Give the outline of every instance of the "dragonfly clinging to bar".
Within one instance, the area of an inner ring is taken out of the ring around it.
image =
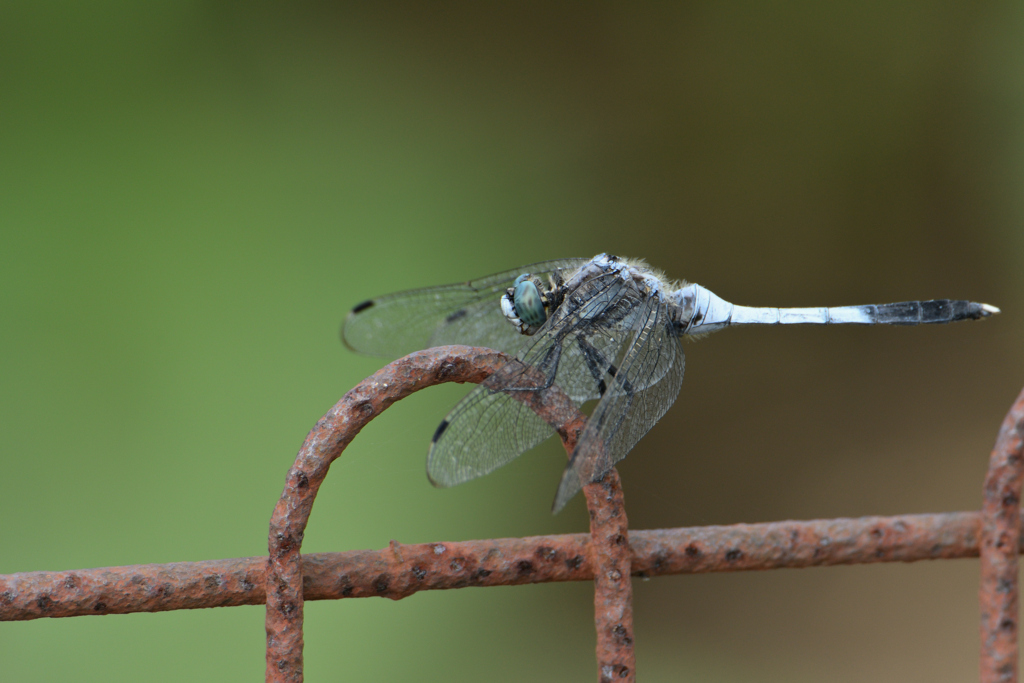
[[[956,300],[915,301],[875,305],[809,308],[748,307],[731,304],[700,285],[671,281],[643,262],[602,254],[590,259],[569,259],[541,262],[464,283],[400,292],[357,304],[342,326],[342,341],[355,352],[395,358],[417,350],[449,344],[484,346],[506,352],[518,358],[472,390],[444,419],[434,435],[427,458],[427,475],[435,486],[448,487],[487,474],[552,436],[556,431],[513,394],[524,391],[541,392],[556,386],[578,406],[597,400],[562,477],[552,508],[556,513],[589,481],[597,481],[622,459],[670,408],[680,391],[684,368],[683,337],[703,334],[736,325],[820,324],[913,325],[986,318],[1000,311],[992,305]]]

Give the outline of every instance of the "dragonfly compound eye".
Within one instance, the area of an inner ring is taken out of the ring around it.
[[[533,327],[538,327],[546,321],[546,313],[540,292],[536,284],[528,279],[528,275],[521,275],[516,280],[513,292],[513,302],[519,318],[525,323]]]

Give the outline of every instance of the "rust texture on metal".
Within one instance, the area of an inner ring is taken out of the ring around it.
[[[635,666],[633,618],[632,610],[631,555],[622,487],[618,473],[613,469],[600,480],[583,486],[590,518],[591,545],[590,552],[594,585],[595,625],[597,632],[597,655],[599,680],[603,683],[613,680],[635,682]]]
[[[1024,469],[1024,392],[1022,392],[1005,418],[991,456],[984,487],[980,549],[981,581],[980,585],[981,637],[980,676],[982,683],[1016,683],[1018,676],[1018,559],[1021,527],[1020,502]]]
[[[782,522],[632,531],[629,538],[632,575],[643,577],[704,573],[979,557],[980,512],[952,513]],[[594,578],[589,534],[578,534],[402,545],[395,542],[385,549],[306,554],[301,557],[304,600],[382,597],[397,600],[421,591],[569,581],[589,581]],[[264,604],[266,556],[223,560],[0,575],[0,621]]]
[[[286,485],[271,517],[266,580],[266,681],[302,681],[303,615],[303,584],[300,548],[315,496],[332,463],[367,422],[395,402],[423,388],[446,382],[482,383],[499,368],[519,360],[492,350],[460,346],[448,346],[419,351],[393,362],[348,392],[315,426],[306,439],[286,479]],[[606,511],[599,514],[591,508],[591,527],[614,523],[616,532],[599,536],[597,542],[619,542],[620,548],[596,554],[593,559],[599,565],[608,561],[607,575],[623,571],[617,586],[602,588],[602,604],[610,605],[614,600],[630,602],[629,558],[624,531],[625,517],[620,498],[587,494],[588,506],[595,501]],[[570,399],[553,385],[537,391],[511,393],[555,429],[570,455],[586,420]],[[627,605],[617,610],[608,608],[594,614],[599,635],[611,630],[628,633],[628,638],[618,638],[615,653],[605,652],[606,642],[598,635],[598,662],[622,660],[631,664],[622,670],[622,678],[628,682],[632,673],[632,609]],[[604,618],[614,618],[614,624],[605,625]],[[615,513],[606,510],[617,505],[621,508]]]
[[[631,550],[629,545],[628,524],[620,478],[614,467],[598,481],[583,483],[582,490],[586,500],[590,523],[589,552],[585,554],[592,569],[591,577],[594,582],[596,653],[599,680],[603,682],[614,680],[629,683],[635,682],[635,658],[633,642],[632,584],[629,578],[631,574]],[[556,427],[568,457],[572,457],[587,419],[570,402],[568,407],[563,406],[554,416],[546,416],[534,406],[535,411]],[[549,552],[553,559],[558,554],[553,547]],[[560,404],[567,402],[559,395]]]
[[[504,362],[507,357],[497,352],[461,347],[455,354],[449,346],[409,355],[388,365],[349,391],[310,431],[287,475],[284,490],[272,514],[268,544],[266,612],[266,681],[302,681],[303,616],[302,573],[300,559],[301,543],[316,494],[334,460],[369,421],[395,402],[422,388],[444,382],[480,382]]]
[[[264,582],[266,558],[239,558],[224,560],[143,565],[64,571],[43,571],[0,575],[0,620],[24,620],[41,618],[165,611],[263,603],[265,599]]]
[[[629,532],[620,480],[613,469],[600,481],[583,486],[591,522],[590,534],[402,545],[393,540],[387,549],[300,555],[301,544],[315,496],[333,461],[370,420],[395,402],[423,388],[446,382],[484,383],[496,370],[518,360],[490,349],[450,346],[415,353],[392,363],[351,390],[313,427],[289,471],[284,490],[271,518],[267,557],[0,575],[0,621],[258,604],[266,603],[266,681],[302,681],[303,600],[378,597],[400,599],[423,590],[581,580],[594,580],[599,678],[603,681],[635,681],[630,576],[651,577],[660,575],[981,557],[981,683],[1016,683],[1018,671],[1018,556],[1024,544],[1020,501],[1024,472],[1024,391],[1020,395],[1004,421],[990,460],[982,511],[733,525]],[[570,456],[586,419],[558,388],[512,393],[555,428]]]

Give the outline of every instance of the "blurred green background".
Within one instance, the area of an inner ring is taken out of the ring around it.
[[[461,280],[543,259],[608,252],[639,257],[743,305],[835,305],[949,297],[996,303],[1005,313],[989,322],[925,328],[791,328],[727,331],[688,347],[688,378],[674,408],[621,466],[633,528],[975,509],[996,429],[1024,381],[1024,9],[1021,3],[919,3],[403,4],[368,6],[223,2],[1,2],[0,10],[0,573],[264,555],[269,515],[304,434],[345,391],[382,364],[344,351],[337,328],[352,304],[389,291]],[[977,663],[977,561],[964,561],[665,578],[636,584],[637,666],[644,681],[958,681],[974,679]],[[306,680],[594,680],[591,586],[550,585],[421,594],[400,602],[372,599],[307,604]],[[466,388],[447,386],[420,392],[372,422],[334,466],[317,502],[303,550],[334,551],[409,543],[586,530],[581,499],[556,518],[547,513],[565,456],[551,443],[485,479],[450,490],[433,490],[424,477],[424,457],[435,426]],[[263,671],[263,609],[241,608],[1,624],[0,659],[5,681],[259,680]]]

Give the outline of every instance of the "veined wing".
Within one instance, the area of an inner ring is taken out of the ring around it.
[[[635,336],[628,327],[634,324],[632,312],[644,301],[634,283],[625,281],[614,272],[591,279],[570,295],[537,333],[515,361],[508,364],[467,395],[441,424],[435,434],[427,460],[428,477],[436,486],[451,486],[488,473],[504,465],[554,434],[554,430],[528,406],[529,402],[543,400],[545,391],[557,389],[566,394],[576,406],[603,393],[611,376],[609,372],[613,361]]]
[[[464,344],[482,346],[512,353],[523,345],[523,337],[504,319],[498,299],[520,274],[528,272],[546,279],[548,274],[559,271],[568,276],[589,259],[560,259],[533,264],[467,282],[406,291],[384,296],[361,303],[350,312],[342,327],[342,341],[352,350],[364,354],[390,358],[402,356],[414,351],[447,344]]]
[[[624,457],[669,409],[677,397],[682,383],[685,361],[680,339],[671,331],[665,306],[653,298],[644,299],[642,311],[638,311],[638,327],[609,388],[596,407],[581,435],[558,488],[553,507],[556,514],[580,489],[582,483],[599,479]]]

